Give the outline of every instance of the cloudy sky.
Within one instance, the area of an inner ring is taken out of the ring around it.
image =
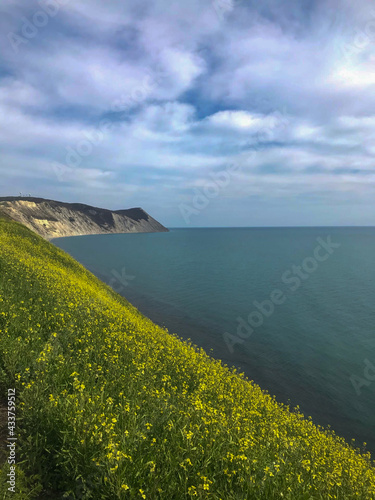
[[[198,226],[375,225],[375,7],[372,1],[320,0],[134,0],[86,0],[2,0],[0,11],[0,196],[25,194],[116,209],[141,206],[169,227]]]

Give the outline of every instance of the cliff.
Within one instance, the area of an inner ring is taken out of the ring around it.
[[[0,197],[0,213],[14,220],[23,224],[46,239],[61,237],[94,234],[126,233],[141,232],[167,232],[168,230],[141,208],[135,208],[113,211],[77,203],[65,203],[41,198],[25,197]]]

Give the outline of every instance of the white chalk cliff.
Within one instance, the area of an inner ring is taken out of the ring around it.
[[[6,197],[0,199],[0,212],[14,220],[23,224],[46,239],[61,237],[95,234],[148,232],[167,232],[168,230],[141,208],[135,208],[113,211],[76,203],[67,203],[39,198],[25,197]]]

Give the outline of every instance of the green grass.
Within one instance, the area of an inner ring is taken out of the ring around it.
[[[22,499],[37,496],[38,483],[46,491],[53,491],[52,498],[133,499],[184,499],[191,498],[232,500],[257,499],[375,499],[375,471],[369,455],[356,450],[332,432],[319,428],[299,413],[279,404],[256,385],[188,343],[182,341],[154,324],[70,257],[20,224],[0,218],[0,387],[4,397],[8,387],[16,386],[19,481],[30,493]],[[0,477],[0,498],[2,494],[3,482]]]

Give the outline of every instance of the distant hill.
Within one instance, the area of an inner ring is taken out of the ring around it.
[[[94,234],[126,233],[141,232],[167,232],[168,230],[141,208],[133,208],[114,211],[78,203],[68,203],[40,198],[28,197],[0,197],[0,213],[23,224],[46,239],[61,237]]]

